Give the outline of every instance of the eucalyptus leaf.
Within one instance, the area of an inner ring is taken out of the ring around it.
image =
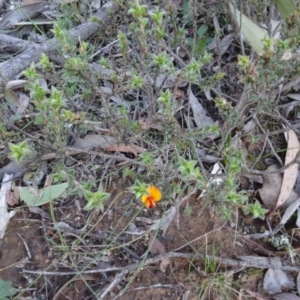
[[[49,8],[49,4],[45,1],[40,1],[40,2],[24,5],[23,5],[12,10],[3,17],[0,22],[0,30],[9,29],[18,24],[19,21],[24,21],[24,19],[28,19],[30,20],[35,18],[42,12]]]
[[[209,116],[207,116],[207,114],[205,110],[199,101],[195,96],[192,91],[190,86],[189,85],[188,92],[189,102],[192,109],[194,115],[194,119],[196,124],[198,128],[205,128],[205,127],[213,125],[214,123],[213,119]]]
[[[0,300],[9,299],[6,297],[11,296],[13,296],[18,290],[14,288],[11,287],[11,282],[6,282],[1,279],[0,280]]]
[[[20,192],[20,198],[29,206],[39,206],[48,203],[53,200],[57,198],[65,191],[68,186],[68,183],[62,183],[60,184],[59,184],[44,188],[37,191],[35,190],[31,187],[23,187]]]
[[[15,107],[18,107],[19,105],[19,98],[17,94],[13,91],[9,89],[5,89],[4,96],[5,100],[11,105]]]
[[[241,32],[245,38],[247,42],[257,54],[262,54],[263,50],[263,39],[267,37],[268,37],[268,35],[266,31],[265,31],[256,24],[253,21],[243,14],[241,14],[239,10],[234,8],[230,3],[230,10],[233,16],[241,30]]]
[[[208,30],[208,26],[206,24],[202,24],[197,31],[197,33],[199,37],[203,37],[207,32]]]
[[[275,3],[278,10],[280,14],[283,19],[286,18],[290,17],[296,10],[297,8],[293,0],[275,0]]]
[[[19,87],[24,87],[26,85],[27,81],[28,80],[10,80],[6,85],[6,89],[10,89],[13,90],[21,88]]]

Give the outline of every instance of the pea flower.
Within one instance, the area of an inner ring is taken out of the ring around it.
[[[147,208],[152,208],[156,206],[156,202],[160,201],[162,197],[161,191],[156,187],[154,186],[149,186],[147,189],[147,194],[142,195],[142,201]]]

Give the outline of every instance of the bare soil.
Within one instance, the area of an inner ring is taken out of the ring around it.
[[[81,242],[76,235],[62,233],[66,242],[65,249],[60,245],[58,233],[53,227],[50,221],[37,214],[31,213],[26,209],[21,209],[10,222],[1,246],[0,275],[3,280],[12,282],[13,286],[27,289],[19,299],[98,299],[103,292],[119,273],[114,271],[104,273],[86,274],[79,276],[40,275],[24,273],[24,270],[54,271],[60,273],[76,269],[110,267],[125,267],[142,259],[143,254],[148,250],[149,236],[136,237],[125,233],[128,224],[134,224],[137,230],[146,230],[149,225],[140,220],[159,219],[163,211],[162,202],[153,210],[141,209],[140,204],[135,202],[129,202],[132,195],[125,190],[123,186],[119,186],[111,191],[115,200],[106,213],[94,215],[88,224],[93,224],[93,228],[86,228],[86,235],[81,235]],[[172,223],[164,237],[159,233],[157,237],[165,247],[167,252],[175,250],[184,253],[191,253],[212,254],[216,256],[233,258],[239,255],[249,255],[258,250],[233,233],[235,228],[230,228],[229,223],[222,220],[204,200],[193,197],[182,204],[179,213]],[[165,272],[160,269],[159,263],[148,265],[124,275],[120,281],[103,299],[113,299],[118,295],[118,299],[128,300],[133,299],[147,300],[152,299],[200,299],[201,293],[201,284],[205,283],[209,275],[205,270],[205,263],[200,260],[177,258],[172,258],[170,263]],[[86,212],[78,210],[75,205],[60,204],[55,207],[56,219],[67,224],[73,228],[80,229],[88,222]],[[232,272],[231,283],[238,282],[238,275],[240,270],[235,270],[227,266],[217,266],[217,272],[225,273]],[[245,281],[255,291],[261,274]],[[217,299],[213,288],[204,299]],[[255,229],[259,231],[261,224],[256,224],[243,220]],[[183,209],[188,202],[191,212],[189,216]],[[96,254],[106,247],[107,251],[102,255]],[[44,207],[46,214],[48,206]],[[150,253],[148,257],[154,257]]]

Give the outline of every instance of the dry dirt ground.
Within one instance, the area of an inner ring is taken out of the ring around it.
[[[74,270],[71,266],[76,266],[79,270],[87,266],[91,269],[105,266],[110,267],[125,267],[142,259],[142,255],[147,251],[149,240],[147,235],[142,237],[134,236],[124,232],[128,224],[134,224],[136,229],[144,230],[148,228],[147,220],[159,219],[163,209],[162,203],[155,210],[149,210],[139,209],[139,204],[130,202],[131,195],[123,186],[112,189],[112,197],[117,196],[113,206],[106,214],[93,215],[94,221],[89,224],[95,224],[94,229],[88,228],[79,241],[79,234],[69,234],[63,233],[65,242],[65,250],[59,242],[58,232],[54,230],[50,220],[21,208],[10,222],[1,247],[0,272],[2,280],[13,282],[13,286],[27,289],[18,299],[97,299],[120,272],[115,271],[91,274],[62,276],[63,272]],[[263,222],[254,223],[249,220],[244,219],[243,224],[232,224],[232,228],[225,222],[207,205],[203,199],[198,199],[195,195],[183,203],[177,216],[173,221],[165,235],[158,234],[157,238],[165,247],[167,252],[176,250],[183,253],[213,254],[216,256],[233,258],[240,255],[262,254],[259,245],[252,244],[240,235],[235,233],[235,225],[240,233],[251,228],[256,232],[263,230]],[[203,260],[176,258],[171,258],[171,262],[163,273],[158,262],[124,274],[121,280],[103,299],[114,299],[118,294],[120,299],[128,300],[135,299],[147,300],[152,299],[200,299],[201,293],[201,284],[207,283],[207,295],[204,299],[238,299],[233,294],[228,298],[219,298],[214,276],[209,275],[209,270],[205,275],[205,265]],[[75,206],[64,203],[55,206],[55,218],[77,229],[83,228],[87,221],[86,214]],[[258,271],[255,277],[248,274],[246,280],[240,278],[246,275],[243,270],[226,266],[218,265],[216,272],[227,274],[231,288],[242,283],[245,288],[257,290],[257,284],[262,278]],[[23,270],[55,271],[58,275],[39,275],[27,273]],[[187,214],[184,209],[188,202],[191,214]],[[104,255],[96,255],[106,246],[108,251],[100,252]],[[124,204],[129,202],[125,211]],[[155,257],[148,253],[149,257]]]
[[[77,195],[61,198],[53,202],[53,209],[47,204],[34,211],[17,204],[13,209],[18,212],[10,221],[0,247],[0,278],[10,283],[20,291],[10,299],[31,300],[97,299],[114,300],[196,300],[253,299],[246,290],[256,292],[266,298],[261,288],[265,270],[237,267],[216,261],[227,258],[239,262],[239,256],[250,255],[254,257],[279,257],[285,262],[285,251],[277,251],[264,241],[247,239],[244,234],[260,233],[268,230],[266,221],[257,219],[253,220],[239,212],[238,222],[225,222],[215,210],[214,205],[201,196],[199,191],[182,203],[166,232],[158,230],[156,238],[149,236],[150,228],[155,221],[159,221],[174,204],[172,199],[162,199],[154,209],[147,209],[127,190],[132,183],[125,185],[117,175],[117,180],[110,179],[110,186],[103,189],[111,194],[110,199],[106,200],[104,213],[83,210],[87,200]],[[226,76],[221,80],[222,94],[228,93],[228,99],[239,99],[244,90],[238,82],[240,75],[236,59],[238,47],[234,45],[229,55],[225,54],[220,69]],[[273,153],[259,140],[255,146],[244,141],[244,148],[255,158]],[[181,257],[172,257],[165,266],[156,258],[158,253],[182,253]],[[98,163],[100,167],[106,170],[102,161],[90,163],[92,154],[74,170],[85,169]],[[214,121],[220,120],[220,116],[214,104],[209,104],[205,109]],[[273,120],[268,115],[261,120],[275,130],[282,120],[277,117]],[[295,252],[300,248],[298,230],[288,235],[295,239],[292,245]],[[282,149],[286,149],[286,142],[279,145],[281,137],[277,134],[274,138],[276,147],[284,159]],[[111,123],[112,131],[125,136],[127,142],[126,128],[115,127]],[[291,224],[286,224],[284,230],[295,229],[295,219],[291,218]],[[117,48],[108,53],[115,59],[120,56]],[[189,115],[189,109],[179,116],[179,123],[183,124],[185,114]],[[278,223],[280,218],[275,216],[270,227],[274,228]],[[247,183],[239,182],[243,191],[249,191]],[[25,121],[17,130],[24,128],[32,134]],[[151,245],[153,241],[160,246],[154,251]],[[33,126],[33,131],[38,131],[42,138],[43,131]],[[226,132],[228,124],[224,123],[221,129]],[[221,55],[216,52],[213,59],[220,59]],[[95,105],[95,116],[100,110],[99,106]],[[120,94],[122,91],[124,82],[120,80]],[[102,176],[94,176],[94,183]],[[206,259],[198,259],[197,256],[204,255]],[[241,129],[233,127],[232,133]],[[82,176],[77,176],[75,180],[82,180]],[[50,166],[53,158],[47,159]],[[199,97],[198,88],[194,93]],[[295,278],[297,274],[289,274]],[[177,139],[181,140],[181,133]],[[203,18],[207,17],[205,11]],[[92,178],[86,177],[86,181]]]

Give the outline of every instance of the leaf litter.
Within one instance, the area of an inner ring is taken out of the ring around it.
[[[156,255],[161,254],[165,254],[166,252],[165,246],[159,241],[153,232],[150,232],[150,236],[148,244],[149,250],[150,248],[150,253]],[[170,258],[166,257],[161,260],[160,267],[161,271],[165,273],[167,267],[170,263]]]
[[[280,294],[276,294],[272,296],[272,299],[275,300],[300,300],[300,297],[292,293],[278,293]]]
[[[275,207],[274,210],[281,206],[289,197],[293,189],[297,179],[298,175],[298,165],[295,161],[295,163],[286,169],[284,171],[283,175],[283,179],[279,196]],[[290,130],[286,133],[288,133],[288,141],[286,154],[285,161],[285,165],[286,165],[292,162],[297,156],[299,152],[300,148],[300,146],[299,141],[297,136],[293,130]]]
[[[194,120],[198,128],[203,129],[208,126],[210,126],[214,124],[214,122],[212,118],[208,116],[205,110],[198,100],[195,96],[191,89],[191,88],[190,84],[188,90],[189,103],[193,112],[194,118]]]
[[[0,29],[2,30],[9,29],[13,27],[19,23],[21,21],[27,18],[30,20],[36,18],[40,13],[44,12],[49,9],[49,4],[45,1],[40,1],[40,2],[22,5],[21,7],[16,8],[12,10],[1,19],[0,24]]]
[[[298,175],[298,165],[295,161],[295,163],[289,167],[285,169],[283,175],[275,171],[279,169],[279,166],[275,164],[269,166],[266,170],[266,174],[262,174],[263,182],[263,187],[259,190],[260,196],[263,202],[268,209],[273,211],[279,208],[283,208],[288,206],[294,201],[298,198],[298,194],[293,191]],[[288,141],[285,161],[285,165],[289,164],[297,157],[299,150],[300,145],[297,137],[293,130],[288,130]]]
[[[296,286],[293,280],[286,274],[283,271],[279,270],[269,269],[266,273],[264,277],[263,283],[263,287],[266,292],[271,295],[279,293],[285,288],[292,289]]]
[[[282,183],[282,176],[280,173],[276,173],[268,174],[268,173],[262,175],[263,182],[263,186],[259,191],[260,196],[263,202],[267,209],[271,210],[275,208],[276,206],[276,202],[280,193],[280,191]],[[274,164],[273,164],[266,169],[267,172],[271,171],[275,171],[279,169],[278,165]]]
[[[242,13],[235,7],[231,4],[228,6],[230,7],[230,11],[238,25],[241,28],[241,32],[246,40],[254,51],[258,54],[261,54],[263,51],[263,39],[268,36],[267,32],[260,27],[245,15]]]
[[[10,191],[13,175],[8,175],[5,173],[3,177],[0,193],[0,238],[1,240],[4,236],[9,220],[15,215],[15,211],[13,210],[9,212],[7,210],[7,198],[10,192]]]
[[[107,152],[112,152],[117,151],[122,152],[131,153],[137,156],[137,154],[142,152],[146,150],[145,149],[141,147],[134,144],[129,144],[127,145],[123,143],[119,143],[118,139],[114,137],[110,136],[106,136],[98,134],[99,135],[87,135],[83,138],[77,138],[75,144],[72,146],[86,151],[92,150],[94,148],[99,148]]]
[[[88,134],[85,138],[77,138],[74,147],[85,150],[90,150],[95,148],[107,152],[121,152],[130,153],[135,156],[139,153],[146,151],[147,150],[139,146],[135,145],[136,141],[130,142],[129,144],[121,143],[117,137],[106,135],[108,136],[100,135],[92,135]],[[212,118],[208,116],[205,109],[205,105],[202,106],[191,90],[191,86],[189,86],[189,91],[188,95],[190,104],[194,115],[194,121],[198,128],[204,128],[213,124],[214,122]],[[165,233],[176,214],[179,214],[179,207],[185,199],[177,199],[175,206],[171,206],[168,210],[170,218],[166,218],[167,222],[164,223],[164,217],[158,221],[162,223],[162,228]],[[151,238],[153,242],[152,246],[149,245],[151,254],[163,254],[167,252],[163,244],[152,234]],[[141,119],[140,125],[145,127],[145,129],[152,128],[159,130],[164,130],[163,126],[160,124],[155,124],[155,121],[150,120],[149,124],[146,124],[145,120]],[[121,95],[115,95],[109,98],[119,105],[123,105],[125,103]],[[226,52],[233,38],[233,34],[227,35],[228,39],[224,38],[225,50],[220,52]],[[282,189],[280,189],[277,194],[276,198],[280,198],[283,205],[288,202],[285,195],[281,196]],[[35,198],[42,196],[39,189],[35,191],[28,188],[28,190]],[[219,163],[214,166],[216,174],[221,172],[222,168]],[[164,273],[169,262],[168,261],[160,267]],[[161,158],[161,162],[158,164],[163,167],[165,157],[162,153]],[[210,93],[205,90],[204,92],[208,99],[213,99]],[[174,87],[177,81],[171,81],[168,87]],[[280,186],[283,186],[284,178],[280,177]],[[111,94],[111,90],[104,90],[105,93]],[[277,206],[277,202],[273,200],[272,204]],[[242,15],[240,19],[244,19],[244,15]],[[156,229],[158,228],[158,224],[156,223]],[[266,178],[265,184],[268,180]]]

